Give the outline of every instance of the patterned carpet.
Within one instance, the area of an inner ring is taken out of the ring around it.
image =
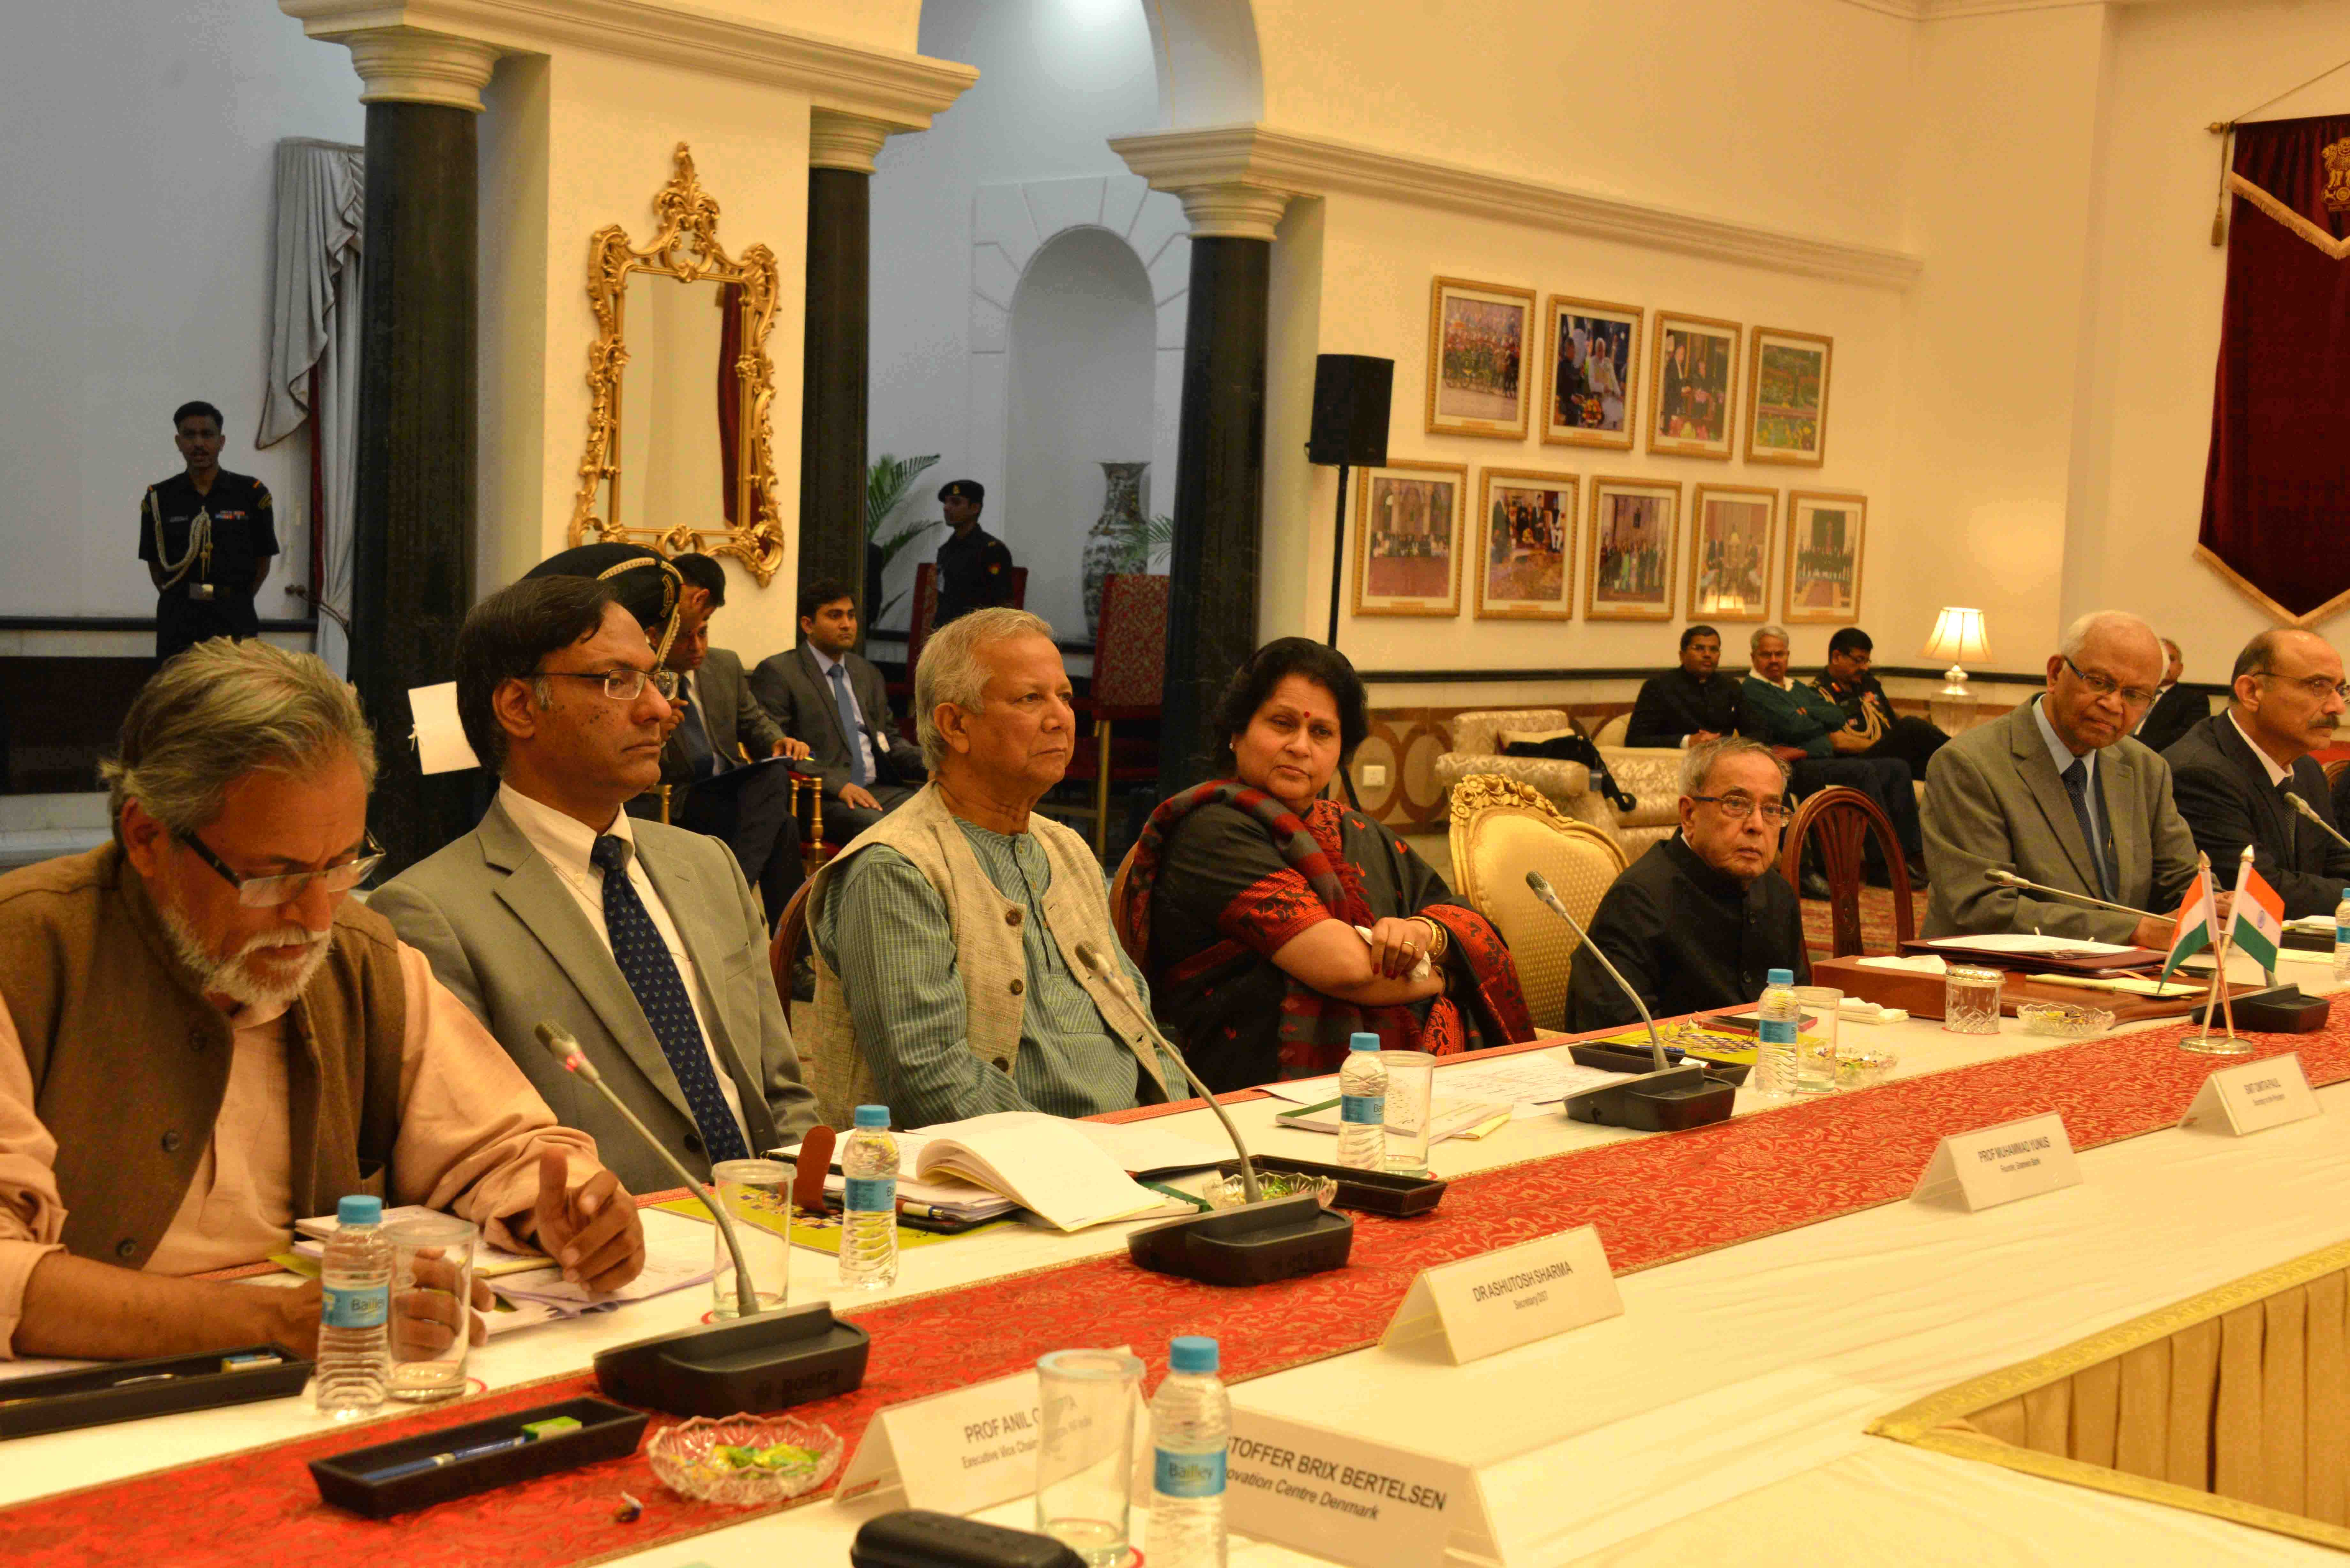
[[[1864,947],[1868,953],[1889,953],[1896,950],[1893,895],[1889,889],[1865,886],[1860,894],[1860,912]],[[1828,957],[1831,931],[1829,907],[1825,901],[1804,898],[1802,904],[1805,940],[1813,960]],[[1922,888],[1912,892],[1913,931],[1923,926],[1928,895]]]

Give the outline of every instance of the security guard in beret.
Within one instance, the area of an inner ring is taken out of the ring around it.
[[[185,464],[184,472],[148,488],[140,506],[139,556],[147,563],[159,596],[156,612],[158,660],[168,659],[199,641],[218,637],[244,639],[258,636],[255,599],[280,547],[275,534],[273,499],[260,480],[224,471],[218,464],[224,442],[221,411],[209,402],[195,400],[182,404],[173,414],[176,444]]]
[[[941,545],[936,559],[939,581],[937,614],[934,629],[973,609],[1011,604],[1013,597],[1013,556],[1002,541],[977,525],[984,502],[984,487],[977,481],[960,479],[946,483],[938,493],[951,536]]]

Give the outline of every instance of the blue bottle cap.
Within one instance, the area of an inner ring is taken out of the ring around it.
[[[1219,1341],[1210,1336],[1185,1335],[1173,1338],[1170,1343],[1170,1372],[1189,1374],[1213,1374],[1220,1368]]]
[[[1793,985],[1794,976],[1791,970],[1781,968],[1773,968],[1767,971],[1766,983],[1772,985]]]
[[[1381,1048],[1381,1038],[1374,1033],[1357,1032],[1350,1035],[1350,1052],[1376,1051]]]
[[[383,1203],[380,1198],[367,1195],[348,1195],[339,1199],[338,1206],[338,1224],[365,1226],[380,1224]]]
[[[854,1126],[858,1128],[888,1128],[889,1125],[889,1111],[888,1106],[878,1105],[864,1105],[856,1107],[854,1113]]]

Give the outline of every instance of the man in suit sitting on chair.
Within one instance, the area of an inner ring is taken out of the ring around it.
[[[2343,659],[2322,638],[2302,629],[2272,629],[2256,636],[2239,655],[2232,676],[2233,700],[2226,711],[2199,722],[2165,752],[2178,810],[2214,867],[2234,867],[2247,843],[2254,847],[2256,870],[2282,898],[2287,919],[2332,914],[2350,882],[2350,849],[2295,812],[2282,794],[2288,789],[2324,817],[2333,817],[2333,801],[2323,769],[2310,753],[2331,743],[2345,705]]]
[[[563,1122],[594,1136],[606,1164],[634,1191],[658,1190],[675,1180],[601,1097],[572,1078],[534,1037],[542,1021],[568,1028],[612,1088],[699,1177],[719,1160],[757,1153],[796,1137],[816,1117],[767,961],[767,924],[728,848],[704,835],[629,817],[621,806],[655,782],[675,675],[660,669],[641,627],[603,580],[551,576],[514,584],[473,607],[460,631],[455,657],[460,716],[474,753],[503,782],[480,826],[375,892],[369,906],[425,955],[435,975],[485,1024]]]
[[[884,681],[878,669],[853,650],[859,630],[855,593],[845,581],[820,579],[803,587],[799,598],[800,645],[763,660],[750,677],[751,691],[774,719],[810,742],[812,765],[821,774],[823,789],[832,803],[826,811],[828,836],[845,845],[907,799],[928,779],[915,749],[894,738]]]
[[[2159,911],[2176,909],[2197,869],[2195,840],[2173,803],[2169,766],[2128,734],[2153,696],[2164,660],[2153,629],[2134,615],[2108,610],[2074,621],[2047,664],[2045,693],[1958,737],[1938,752],[1928,774],[1922,824],[1932,892],[1921,935],[2028,933],[2166,949],[2174,922]],[[2147,911],[2145,917],[1992,883],[1986,872],[2002,868],[2032,881]]]

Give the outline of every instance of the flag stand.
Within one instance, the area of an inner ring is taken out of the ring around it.
[[[2254,1050],[2254,1044],[2237,1036],[2233,1015],[2232,1002],[2226,977],[2235,916],[2232,908],[2228,920],[2218,919],[2215,900],[2211,905],[2217,954],[2210,990],[2202,1013],[2201,1031],[2198,1038],[2180,1040],[2181,1048],[2200,1054],[2218,1055],[2249,1054]],[[2210,1038],[2210,1025],[2215,1007],[2223,1013],[2225,1034],[2216,1044]],[[2209,878],[2209,856],[2199,856],[2202,875]],[[2247,846],[2244,857],[2249,858],[2252,850]]]

